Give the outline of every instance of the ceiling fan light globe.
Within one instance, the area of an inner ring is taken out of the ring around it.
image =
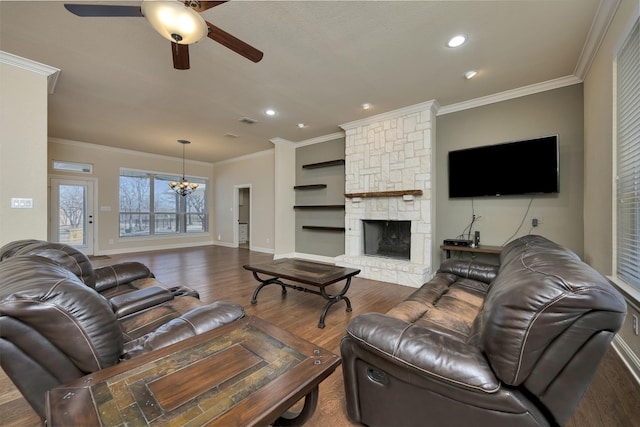
[[[170,1],[144,0],[141,6],[142,13],[157,32],[170,41],[181,44],[191,44],[196,42],[205,37],[208,33],[208,28],[206,23],[200,14],[180,1]]]

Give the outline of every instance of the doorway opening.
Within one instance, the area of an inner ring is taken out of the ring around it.
[[[235,192],[236,204],[236,223],[237,225],[234,239],[238,248],[242,248],[249,249],[251,246],[251,215],[252,211],[251,206],[251,185],[238,185]]]
[[[94,235],[94,224],[95,200],[94,196],[95,180],[91,179],[79,179],[50,177],[49,211],[49,241],[68,244],[78,249],[87,255],[93,255],[95,246]]]

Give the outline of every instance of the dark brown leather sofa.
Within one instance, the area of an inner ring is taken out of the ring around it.
[[[197,296],[197,292],[184,287],[169,287],[156,280],[146,266],[138,263],[123,263],[94,270],[89,259],[82,253],[67,245],[31,240],[9,243],[0,249],[0,365],[38,415],[45,418],[45,393],[49,389],[115,364],[120,361],[141,355],[234,321],[244,316],[243,306],[224,300],[205,305]]]
[[[385,314],[367,313],[351,320],[341,344],[344,380],[348,415],[354,421],[373,426],[538,426],[565,425],[576,408],[626,314],[626,304],[622,296],[598,273],[572,252],[540,236],[525,236],[508,244],[502,252],[499,267],[461,260],[448,260],[443,263],[435,277]]]

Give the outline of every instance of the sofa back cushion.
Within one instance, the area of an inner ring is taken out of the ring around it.
[[[572,252],[540,236],[526,236],[509,243],[502,252],[500,272],[490,287],[483,307],[476,321],[476,327],[479,334],[478,344],[485,353],[496,375],[504,382],[511,385],[519,385],[528,378],[538,363],[546,367],[536,371],[535,375],[554,377],[586,341],[599,331],[617,331],[621,327],[626,311],[626,304],[623,298],[604,277],[582,261]]]
[[[37,255],[48,258],[63,267],[75,274],[84,284],[92,288],[95,288],[96,279],[92,263],[86,255],[77,249],[69,245],[44,241],[34,241],[21,247],[13,253],[14,256],[25,255]]]
[[[123,338],[120,326],[107,300],[92,289],[83,284],[76,275],[47,258],[31,255],[16,256],[0,262],[0,316],[9,316],[35,330],[67,356],[82,372],[89,373],[116,364],[123,349]]]

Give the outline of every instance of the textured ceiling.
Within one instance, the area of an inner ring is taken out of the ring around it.
[[[584,47],[599,7],[600,0],[420,1],[252,1],[234,0],[202,13],[207,20],[264,52],[264,60],[255,64],[207,38],[190,47],[191,70],[173,70],[170,43],[155,32],[144,18],[80,18],[68,12],[59,1],[0,1],[0,50],[62,69],[54,94],[49,95],[49,136],[178,157],[182,154],[176,139],[191,139],[187,157],[211,163],[272,148],[270,139],[277,138],[297,142],[338,132],[340,124],[434,99],[444,106],[576,74]],[[446,40],[457,33],[466,33],[470,40],[458,50],[445,47]],[[477,77],[467,82],[462,75],[471,68],[480,70]],[[263,113],[266,108],[275,108],[279,114],[269,118]],[[77,3],[141,4],[137,2],[76,2]],[[374,107],[364,112],[359,106],[369,101]],[[247,116],[258,122],[250,125],[239,120]],[[299,121],[307,125],[299,130]]]

